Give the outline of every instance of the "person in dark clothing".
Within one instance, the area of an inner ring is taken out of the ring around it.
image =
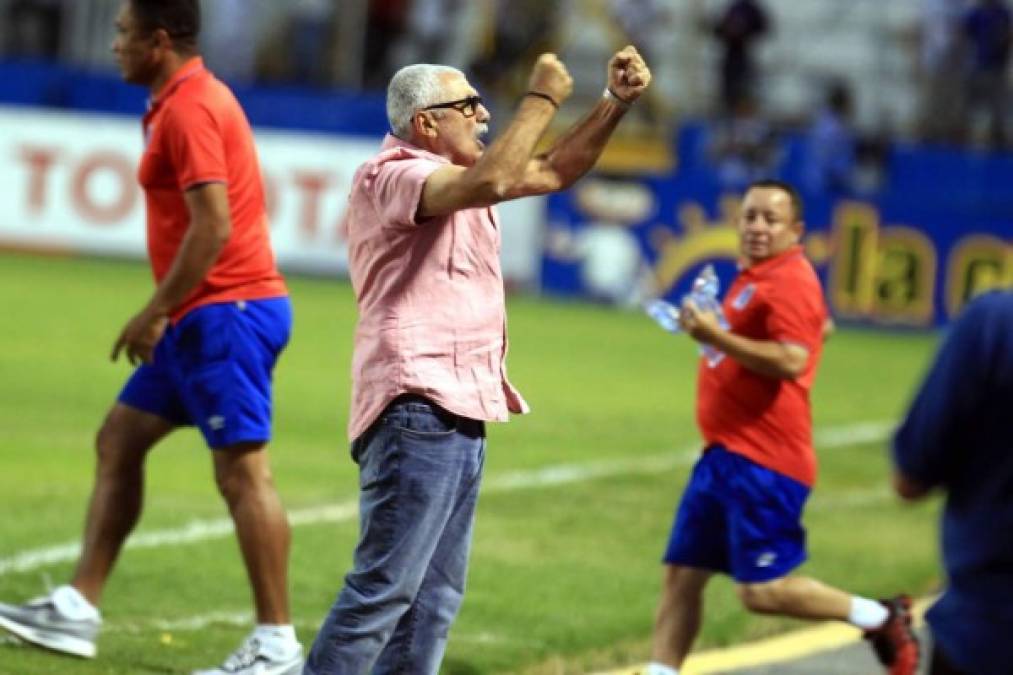
[[[972,302],[952,327],[893,441],[895,490],[906,499],[918,499],[937,487],[947,494],[942,523],[942,552],[949,585],[927,615],[935,641],[931,675],[1009,675],[1013,660],[1013,550],[1013,425],[1010,416],[1013,393],[1013,291],[991,292]]]
[[[734,0],[728,7],[713,28],[715,37],[722,44],[723,52],[720,64],[720,80],[721,84],[720,99],[723,111],[732,111],[740,99],[751,94],[755,83],[756,75],[753,53],[754,43],[771,29],[771,22],[762,5],[755,0]]]
[[[1001,150],[1007,143],[1006,122],[1008,110],[1007,72],[1013,43],[1013,15],[1004,0],[980,0],[977,6],[968,12],[964,21],[964,33],[970,46],[971,60],[967,83],[967,96],[971,116],[982,110],[987,118],[989,147]]]

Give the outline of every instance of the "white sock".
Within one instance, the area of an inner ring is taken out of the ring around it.
[[[292,643],[297,642],[296,634],[292,624],[281,625],[269,624],[257,624],[254,631],[253,636],[263,642],[275,642]]]
[[[50,596],[56,609],[70,620],[85,620],[94,619],[101,620],[100,612],[75,588],[69,585],[62,585],[53,590]]]
[[[650,662],[648,665],[644,675],[679,675],[678,670],[669,666],[656,662]]]
[[[864,630],[873,630],[883,627],[889,616],[889,610],[880,602],[853,595],[851,602],[851,607],[848,618],[850,623]]]

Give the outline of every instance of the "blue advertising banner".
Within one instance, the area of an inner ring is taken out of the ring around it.
[[[1013,287],[1013,157],[903,148],[892,151],[882,188],[862,198],[802,189],[806,227],[803,243],[822,280],[832,312],[838,318],[884,325],[927,327],[946,323],[972,296],[990,288]],[[671,175],[638,177],[590,177],[548,201],[548,226],[542,270],[542,290],[550,294],[580,296],[620,305],[637,305],[654,296],[678,303],[703,265],[712,261],[725,289],[735,274],[738,245],[736,218],[742,191],[730,190],[712,168],[687,162]],[[778,174],[796,185],[803,183],[789,162]],[[681,158],[692,157],[691,140],[683,138]]]

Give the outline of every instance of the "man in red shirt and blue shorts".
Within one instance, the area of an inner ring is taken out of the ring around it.
[[[273,368],[290,335],[291,313],[286,286],[277,269],[270,244],[263,186],[252,133],[243,111],[227,87],[206,70],[195,47],[201,19],[197,0],[125,0],[121,6],[113,49],[125,80],[151,89],[149,108],[143,123],[145,147],[138,176],[146,197],[148,253],[157,287],[149,301],[124,327],[112,350],[114,361],[121,352],[137,367],[108,414],[97,436],[98,467],[77,568],[70,583],[22,606],[0,605],[0,625],[27,641],[63,653],[93,658],[101,619],[98,609],[102,591],[124,541],[138,520],[142,507],[144,464],[147,453],[160,439],[179,426],[197,425],[212,451],[216,481],[232,516],[254,595],[258,625],[238,651],[209,673],[284,675],[301,671],[302,651],[290,622],[287,592],[287,563],[290,534],[286,517],[272,482],[265,446],[271,435],[271,389]]]
[[[729,328],[723,328],[715,315],[686,300],[679,315],[682,328],[695,340],[720,350],[719,358],[701,359],[698,382],[697,420],[706,447],[684,492],[664,558],[663,588],[655,623],[652,658],[646,675],[677,675],[702,622],[702,592],[715,571],[733,577],[743,606],[753,612],[819,620],[836,619],[862,628],[890,675],[914,675],[918,664],[918,644],[911,629],[910,599],[904,596],[881,602],[859,597],[791,572],[807,558],[801,515],[816,474],[809,395],[830,321],[819,281],[799,244],[803,229],[801,198],[792,186],[778,181],[760,181],[748,188],[738,217],[742,268],[722,303]]]

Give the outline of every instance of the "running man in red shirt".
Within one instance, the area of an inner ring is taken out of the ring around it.
[[[195,47],[201,19],[197,0],[124,0],[118,15],[113,49],[125,80],[150,88],[151,96],[143,125],[145,148],[138,175],[146,199],[148,251],[157,288],[146,305],[125,325],[112,350],[114,361],[121,352],[136,367],[97,435],[98,467],[77,568],[70,583],[22,606],[0,605],[0,626],[35,644],[64,653],[93,658],[101,619],[97,606],[120,549],[139,518],[142,506],[145,457],[158,441],[179,426],[197,425],[211,450],[216,481],[232,516],[254,595],[258,625],[237,652],[210,673],[286,675],[302,670],[302,651],[290,622],[287,593],[288,523],[271,478],[266,446],[271,434],[271,388],[273,367],[291,332],[291,310],[284,281],[277,269],[269,238],[263,186],[250,125],[230,90],[205,69]]]
[[[721,351],[719,358],[701,358],[698,382],[697,420],[706,447],[684,492],[664,558],[663,588],[655,622],[652,659],[646,675],[677,675],[701,625],[703,588],[715,571],[733,577],[743,606],[753,612],[819,620],[836,619],[861,627],[891,675],[914,675],[918,664],[918,645],[910,625],[910,599],[904,596],[880,602],[856,596],[791,572],[807,558],[801,516],[817,471],[812,442],[809,394],[817,369],[829,317],[817,275],[798,244],[804,229],[801,198],[792,186],[778,181],[761,181],[748,188],[739,216],[741,271],[729,289],[722,307],[730,327],[722,328],[717,316],[687,301],[681,309],[681,326],[693,339]]]

